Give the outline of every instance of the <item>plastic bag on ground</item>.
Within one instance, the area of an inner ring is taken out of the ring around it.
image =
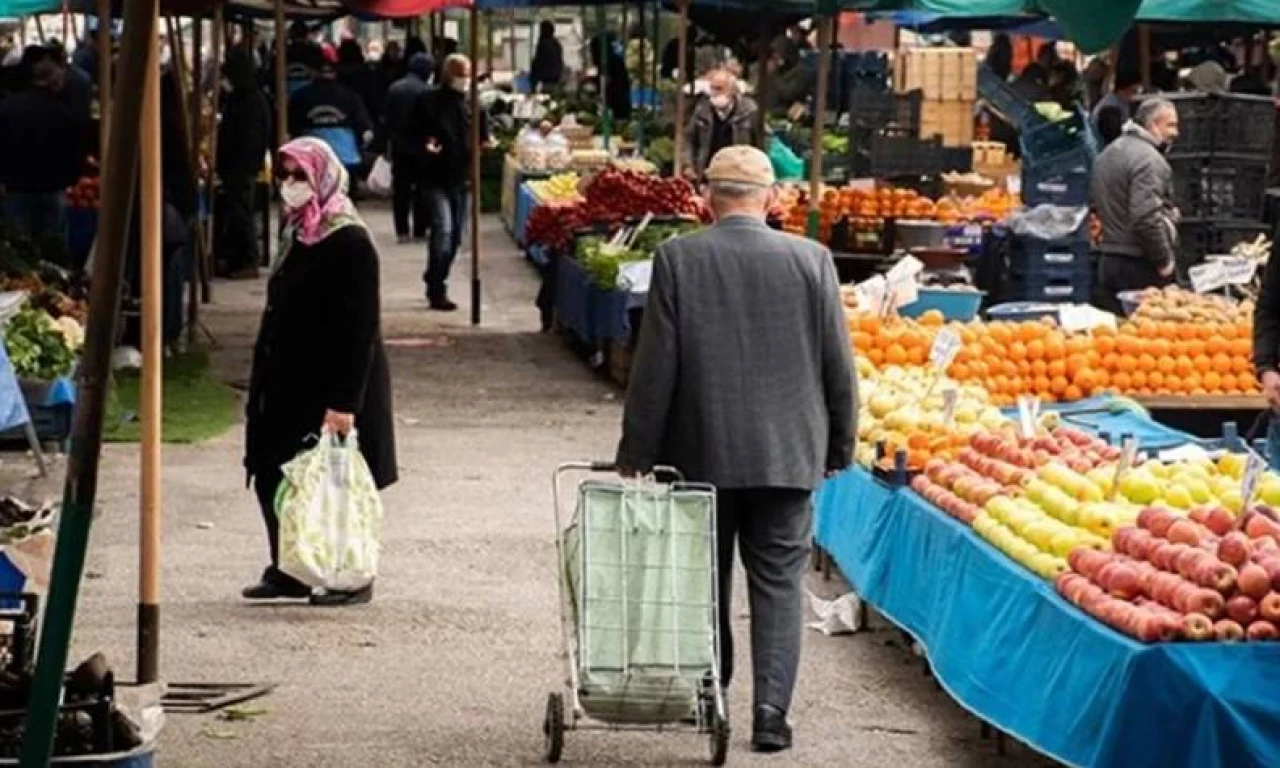
[[[1008,219],[1008,227],[1014,234],[1030,236],[1046,240],[1056,240],[1068,237],[1079,231],[1088,213],[1088,207],[1071,207],[1043,204],[1030,208],[1024,208],[1011,214]]]
[[[391,194],[393,183],[393,169],[391,163],[384,157],[378,156],[366,180],[366,187],[371,194],[384,196]]]
[[[301,453],[282,467],[284,478],[276,494],[275,507],[280,526],[279,565],[281,570],[308,585],[336,591],[354,591],[367,586],[377,574],[383,516],[383,507],[371,474],[359,450],[355,432],[343,440],[332,434],[324,434],[316,447]]]

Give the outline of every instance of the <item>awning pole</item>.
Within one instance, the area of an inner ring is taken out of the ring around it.
[[[493,28],[493,10],[486,10],[484,16],[486,35],[486,71],[492,84],[493,79],[494,65],[494,50],[495,44]]]
[[[514,78],[518,70],[516,58],[517,44],[516,36],[517,20],[517,11],[513,8],[510,12],[510,25],[508,34],[509,54],[510,60],[509,60],[512,77]]]
[[[764,137],[766,110],[763,102],[764,90],[766,86],[766,63],[770,55],[771,48],[770,31],[770,13],[766,9],[760,13],[759,24],[759,33],[757,45],[757,67],[754,97],[757,103],[757,108],[755,118],[757,136]]]
[[[834,30],[834,19],[825,19],[814,16],[814,24],[817,28],[818,63],[811,143],[809,210],[807,233],[810,238],[817,239],[820,231],[820,219],[819,208],[823,175],[823,158],[822,147],[831,56],[831,43]]]
[[[677,57],[678,86],[676,96],[676,107],[674,145],[674,169],[676,177],[682,175],[684,156],[685,126],[686,86],[692,79],[692,72],[687,72],[688,20],[688,0],[677,0],[679,11]]]
[[[140,163],[141,194],[140,198],[142,294],[142,365],[139,419],[141,424],[140,539],[137,680],[142,683],[156,682],[159,676],[159,591],[161,488],[161,386],[163,359],[162,314],[162,206],[159,57],[158,44],[153,44],[143,86],[143,108],[139,134],[142,144]],[[170,19],[170,45],[175,47],[175,60],[181,61],[181,40],[171,32],[175,26]]]
[[[603,131],[603,146],[605,150],[609,150],[612,131],[612,112],[608,98],[609,71],[612,52],[608,45],[606,19],[604,5],[598,5],[596,11],[598,35],[600,42],[600,63],[598,67],[600,90],[599,94],[602,119],[601,123]]]
[[[473,326],[479,326],[481,318],[480,239],[479,235],[481,196],[481,154],[483,150],[480,139],[480,126],[482,118],[479,102],[478,79],[474,70],[478,50],[479,30],[479,16],[474,4],[470,8],[468,30],[470,57],[473,70],[469,88],[471,161],[470,174],[471,190],[469,212],[471,263],[471,322]]]
[[[78,392],[63,499],[34,676],[19,764],[25,768],[39,768],[49,765],[81,578],[94,514],[103,423],[117,319],[121,301],[120,290],[138,160],[139,132],[131,129],[140,123],[142,88],[123,88],[110,116],[112,124],[128,126],[129,130],[115,131],[105,160],[103,178],[109,193],[104,195],[97,248],[93,264],[85,345],[78,373]],[[156,38],[156,0],[124,0],[124,23],[119,80],[128,83],[142,82]]]
[[[97,37],[98,53],[99,117],[99,147],[98,156],[100,167],[104,166],[110,132],[109,132],[112,95],[112,83],[111,26],[112,22],[111,9],[111,0],[96,0],[98,27]]]
[[[210,156],[206,186],[210,199],[209,216],[209,226],[206,232],[205,262],[201,269],[202,301],[207,302],[211,301],[209,276],[212,272],[211,258],[216,220],[216,206],[212,204],[215,196],[217,145],[218,147],[218,122],[221,88],[220,83],[226,25],[224,19],[223,3],[214,4],[211,26],[213,67],[220,68],[215,71],[215,86],[211,95]]]
[[[202,212],[204,199],[212,200],[212,186],[205,186],[206,177],[201,168],[201,148],[207,127],[204,117],[204,82],[205,78],[203,48],[205,23],[202,16],[193,16],[192,84],[190,105],[192,171],[196,181],[197,205],[195,234],[196,242],[188,276],[187,337],[189,346],[195,346],[199,321],[199,287],[204,281],[207,258],[208,239],[204,235],[206,220]],[[211,155],[208,161],[211,167],[214,161]]]
[[[286,76],[285,6],[283,0],[275,0],[274,6],[275,53],[276,117],[277,151],[288,141],[288,98]]]

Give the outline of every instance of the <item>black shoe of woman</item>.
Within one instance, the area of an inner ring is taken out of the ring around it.
[[[294,599],[302,599],[310,597],[312,592],[310,587],[280,571],[273,566],[269,566],[264,571],[258,583],[242,589],[242,597],[249,600]]]
[[[361,589],[353,591],[343,591],[329,590],[311,595],[310,602],[312,606],[338,606],[353,605],[369,603],[373,596],[373,587],[372,583]]]

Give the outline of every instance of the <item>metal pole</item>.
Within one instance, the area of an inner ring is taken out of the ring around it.
[[[288,141],[288,99],[286,77],[285,11],[284,0],[274,0],[275,57],[276,115],[277,150]]]
[[[479,325],[481,321],[481,286],[479,252],[479,233],[481,196],[480,179],[480,167],[482,147],[480,140],[480,124],[483,117],[479,108],[478,79],[473,71],[470,80],[470,125],[471,165],[470,169],[471,197],[469,209],[471,264],[471,325]],[[479,28],[478,13],[473,3],[469,13],[468,35],[471,62],[474,70],[478,50]]]
[[[759,23],[759,36],[757,46],[757,66],[755,86],[755,98],[757,102],[757,108],[755,118],[756,135],[763,138],[765,125],[766,110],[762,102],[766,83],[766,63],[771,51],[769,31],[770,14],[767,10],[760,14]]]
[[[679,11],[677,57],[678,78],[677,83],[674,147],[674,170],[676,176],[682,176],[685,136],[684,128],[686,100],[685,86],[690,80],[691,73],[687,72],[688,18],[688,0],[677,0]]]
[[[98,55],[99,119],[99,147],[98,156],[100,163],[104,164],[110,132],[109,133],[112,93],[111,20],[111,0],[97,0],[98,31],[97,35]]]
[[[486,34],[486,70],[491,83],[493,79],[494,63],[494,49],[493,14],[492,10],[486,10],[484,15]]]
[[[819,207],[821,188],[823,178],[822,159],[822,141],[831,56],[831,43],[834,31],[834,17],[827,19],[815,16],[814,24],[817,29],[818,63],[813,124],[811,135],[811,151],[808,232],[809,237],[816,239],[819,234]]]
[[[517,16],[517,11],[513,8],[510,12],[510,25],[508,33],[509,54],[510,58],[509,64],[513,79],[517,71],[516,58],[516,53],[517,43],[516,38]]]
[[[655,98],[654,111],[656,116],[660,111],[663,102],[657,95],[659,88],[659,69],[662,49],[661,42],[661,24],[662,6],[660,2],[655,2],[652,18],[653,54],[649,72],[649,83],[654,92]]]
[[[62,43],[64,47],[69,46],[70,15],[69,4],[69,0],[62,0],[61,11],[62,9]]]
[[[78,392],[64,494],[35,671],[24,732],[20,766],[38,768],[49,764],[76,606],[93,517],[110,363],[120,305],[120,290],[139,151],[138,125],[141,109],[141,88],[123,88],[110,116],[113,124],[131,127],[113,134],[104,166],[104,179],[111,191],[104,195],[97,250],[94,258],[85,346],[78,376]],[[156,0],[124,0],[124,26],[119,78],[126,83],[141,82],[155,43]]]
[[[612,115],[608,98],[609,67],[611,50],[610,52],[606,33],[604,5],[598,5],[596,9],[597,27],[597,34],[599,38],[600,62],[598,66],[600,89],[599,95],[602,112],[603,145],[605,150],[609,150],[612,127]]]
[[[204,252],[207,258],[212,252],[214,227],[216,223],[216,206],[212,205],[215,189],[216,163],[218,140],[218,121],[221,87],[216,85],[211,94],[210,162],[206,184],[210,197],[210,207],[209,226],[206,233],[206,247]],[[223,14],[223,4],[215,4],[213,9],[212,30],[212,60],[215,67],[221,67],[223,55],[223,43],[226,29]],[[201,267],[201,280],[203,292],[202,300],[206,302],[210,301],[208,275],[211,274],[210,259],[206,258],[206,262]]]
[[[204,234],[204,221],[200,203],[207,197],[212,203],[212,185],[205,186],[205,178],[200,166],[202,142],[206,128],[203,109],[204,97],[204,58],[203,54],[204,20],[202,16],[194,16],[194,24],[191,101],[190,112],[193,126],[191,137],[192,170],[196,180],[197,201],[196,228],[196,244],[192,256],[191,271],[188,277],[187,336],[189,345],[196,344],[199,319],[199,292],[209,243]],[[215,159],[211,155],[209,159],[211,168]]]

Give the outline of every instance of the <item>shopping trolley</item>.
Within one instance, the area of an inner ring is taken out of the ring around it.
[[[726,704],[720,677],[715,489],[709,485],[686,483],[674,468],[656,467],[655,476],[674,478],[672,483],[658,483],[654,476],[638,481],[584,477],[578,485],[574,518],[567,527],[561,523],[561,487],[567,474],[615,473],[615,465],[602,462],[574,462],[556,467],[553,482],[561,627],[567,674],[565,689],[548,695],[543,726],[546,761],[559,762],[567,730],[647,730],[691,733],[709,736],[711,764],[723,765],[727,756],[729,733]]]

